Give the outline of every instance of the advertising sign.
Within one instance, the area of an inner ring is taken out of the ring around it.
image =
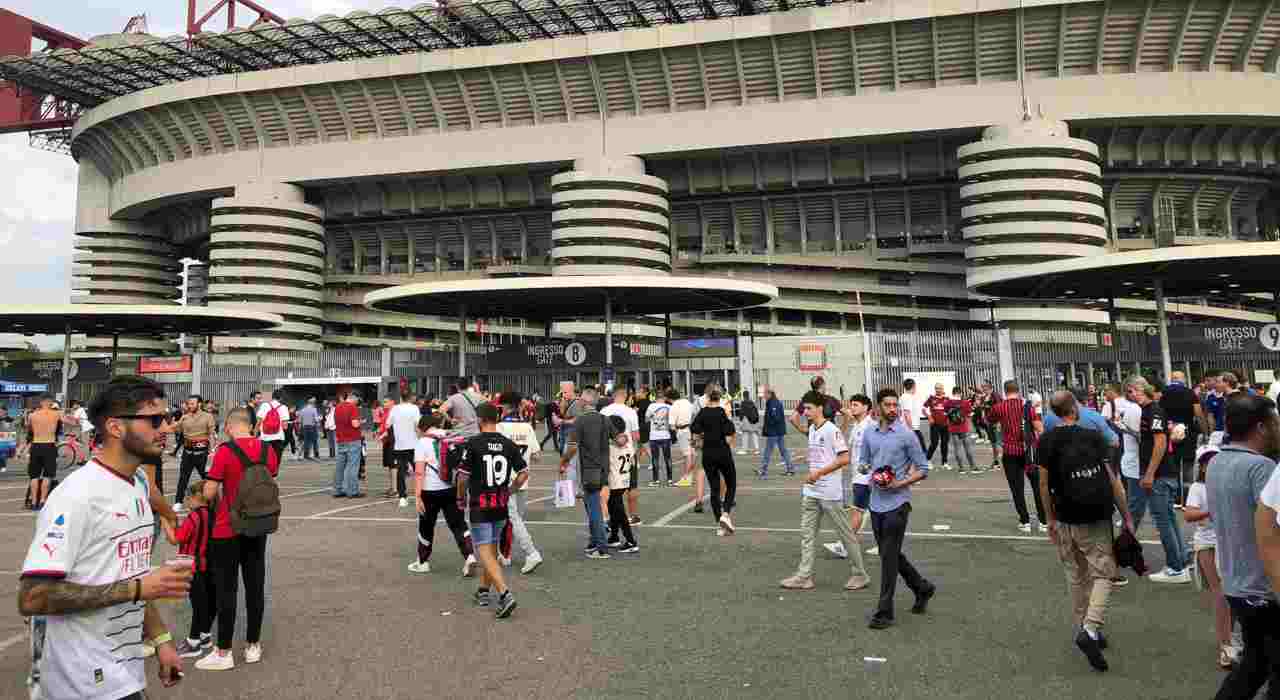
[[[192,371],[192,355],[187,355],[175,357],[144,357],[139,359],[138,374],[147,374],[184,373]]]
[[[57,359],[0,360],[0,380],[15,384],[37,384],[60,385],[62,372],[62,359]],[[71,359],[70,366],[69,381],[107,381],[111,376],[111,362],[109,357]]]
[[[796,350],[796,363],[797,369],[803,372],[819,371],[829,369],[830,365],[826,344],[820,343],[801,343]]]
[[[486,357],[488,370],[551,369],[573,369],[582,367],[603,366],[607,363],[603,339],[566,340],[561,339],[546,339],[488,345]],[[614,339],[613,344],[613,366],[630,366],[632,359],[630,341]]]
[[[728,337],[675,339],[669,341],[668,348],[668,358],[734,357],[738,354],[734,338]]]
[[[1280,352],[1280,324],[1275,323],[1265,324],[1234,324],[1168,326],[1170,347],[1173,352],[1181,354],[1238,354],[1254,352]],[[1153,327],[1148,333],[1148,341],[1153,353],[1160,352],[1158,331]]]

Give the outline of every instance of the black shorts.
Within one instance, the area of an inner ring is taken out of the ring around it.
[[[57,456],[58,446],[53,443],[39,443],[31,445],[29,453],[29,464],[28,473],[30,479],[54,479],[57,471]]]
[[[394,466],[412,469],[414,465],[415,449],[408,449],[404,450],[393,450]]]

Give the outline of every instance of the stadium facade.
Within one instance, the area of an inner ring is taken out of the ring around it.
[[[608,271],[616,266],[767,282],[782,292],[768,307],[671,319],[677,333],[815,334],[850,329],[942,329],[1004,323],[1041,328],[1108,323],[1105,301],[1082,295],[1052,304],[990,300],[969,290],[986,266],[1150,248],[1275,240],[1280,221],[1275,190],[1280,153],[1280,9],[1273,0],[1127,0],[1050,2],[904,0],[797,7],[748,15],[749,2],[732,3],[738,15],[611,30],[599,23],[562,37],[530,19],[484,46],[390,45],[390,33],[469,37],[485,6],[414,8],[204,36],[186,56],[174,40],[0,61],[0,75],[92,105],[75,126],[71,148],[79,163],[75,300],[93,303],[164,302],[181,297],[181,258],[199,258],[208,304],[272,310],[289,321],[265,347],[308,351],[326,345],[413,347],[457,342],[457,320],[376,312],[362,306],[367,291],[408,282],[553,274],[556,267]],[[1271,297],[1241,297],[1217,285],[1208,259],[1204,293],[1170,306],[1185,318],[1265,322],[1274,319]],[[984,174],[993,160],[1054,186],[1034,197],[1070,205],[1011,207]],[[984,128],[1019,122],[1025,92],[1049,124],[1023,145],[981,144]],[[595,209],[633,213],[626,238],[591,236]],[[323,48],[340,29],[371,47],[366,58]],[[1118,301],[1120,321],[1142,325],[1154,311],[1147,301]],[[624,333],[660,336],[660,323],[630,318]],[[488,319],[511,333],[544,334],[535,323]],[[611,173],[611,163],[637,159],[646,175]],[[256,337],[216,339],[226,348],[264,347]],[[1021,211],[1043,211],[1039,225],[1008,225]],[[593,323],[565,320],[557,332],[593,330]],[[593,163],[599,172],[573,172],[573,162]]]

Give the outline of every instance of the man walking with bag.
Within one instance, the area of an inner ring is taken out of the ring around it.
[[[197,669],[210,671],[231,670],[234,666],[232,647],[240,576],[244,577],[247,621],[244,661],[249,664],[260,662],[262,655],[260,640],[265,607],[266,552],[268,535],[276,530],[280,511],[279,494],[274,480],[279,468],[279,459],[274,449],[251,435],[251,419],[246,409],[235,409],[227,417],[225,427],[229,439],[215,454],[205,487],[205,500],[218,503],[209,547],[209,556],[213,563],[217,601],[217,637],[215,650],[195,664]]]
[[[1126,529],[1132,532],[1133,526],[1123,487],[1116,474],[1108,468],[1109,446],[1101,433],[1078,425],[1079,411],[1076,400],[1070,392],[1060,390],[1052,397],[1051,408],[1063,423],[1041,437],[1039,492],[1045,507],[1050,539],[1055,542],[1068,579],[1073,609],[1072,625],[1077,628],[1075,643],[1096,670],[1105,672],[1109,667],[1102,653],[1106,643],[1101,631],[1116,571],[1111,518],[1114,508],[1124,515]]]

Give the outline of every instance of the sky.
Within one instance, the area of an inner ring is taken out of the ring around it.
[[[75,208],[76,163],[70,156],[45,152],[29,147],[26,133],[0,136],[0,200],[0,298],[9,304],[32,300],[48,303],[70,302]],[[182,0],[131,0],[108,2],[101,0],[4,0],[6,9],[82,38],[121,31],[132,15],[146,14],[149,33],[161,37],[185,33],[187,3]],[[355,10],[375,11],[388,6],[409,7],[423,0],[258,0],[259,4],[285,18],[313,18],[322,14],[344,15]],[[39,337],[34,340],[45,349],[61,345],[61,340]],[[217,31],[225,30],[225,17],[221,14],[206,26]],[[200,15],[215,4],[215,0],[196,0]],[[242,23],[252,20],[252,15],[239,8],[236,19]],[[0,339],[13,339],[7,335],[0,328]]]

